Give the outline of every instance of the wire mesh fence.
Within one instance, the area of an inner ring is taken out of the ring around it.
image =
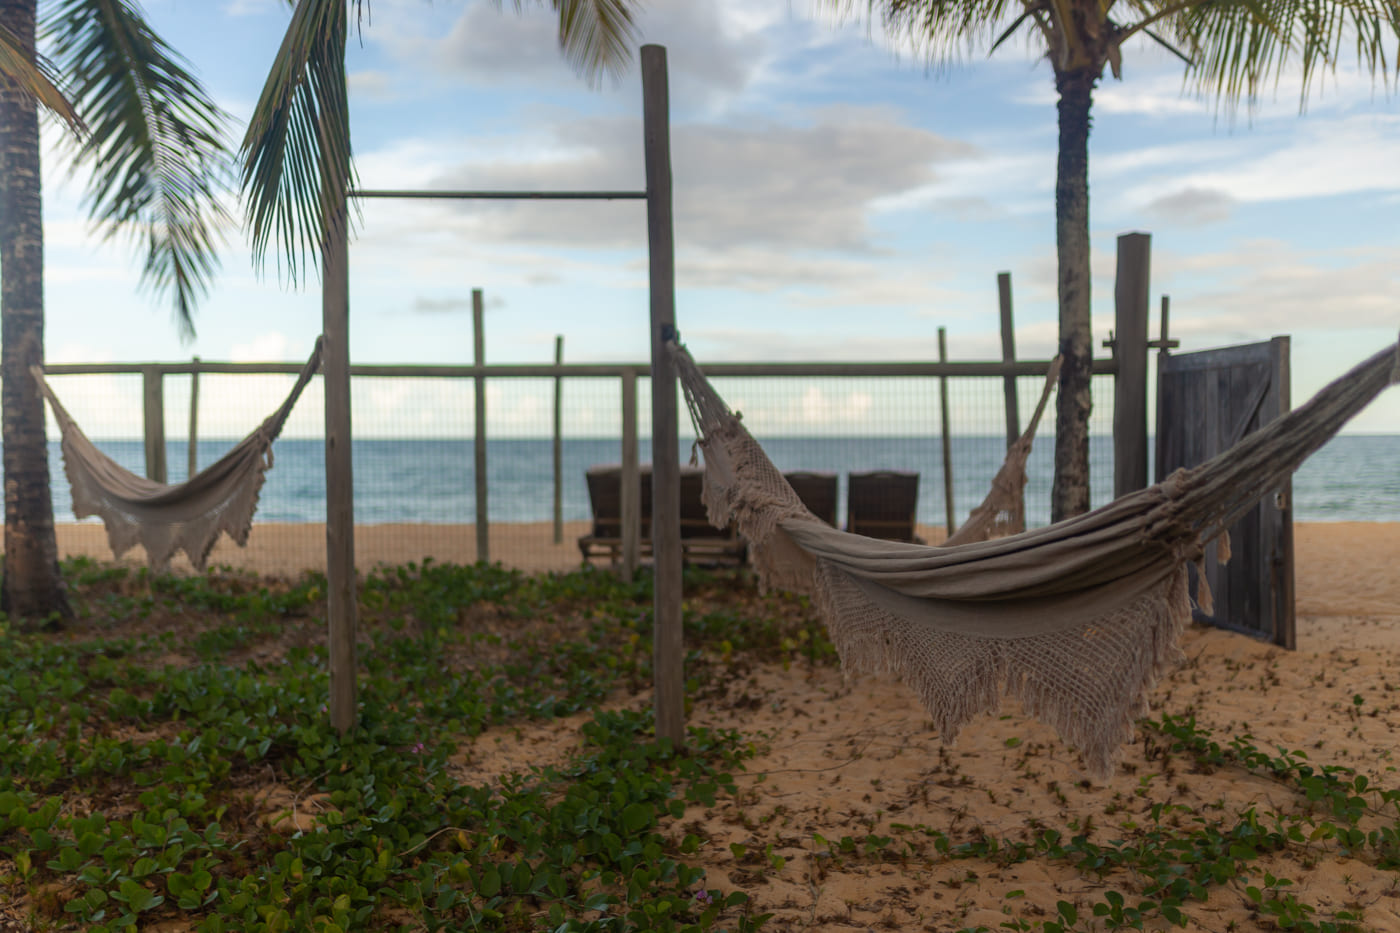
[[[475,377],[467,376],[356,376],[352,381],[354,478],[357,564],[433,561],[471,562],[483,557],[522,569],[566,568],[582,561],[579,539],[593,531],[594,506],[585,477],[590,468],[623,461],[623,381],[617,374],[536,378],[485,378],[486,484],[479,490],[476,475]],[[836,524],[846,526],[853,520],[850,476],[875,470],[914,475],[917,492],[911,507],[920,540],[941,541],[949,515],[958,524],[986,493],[1008,444],[1002,377],[947,378],[948,469],[945,473],[942,381],[936,377],[867,375],[815,376],[719,376],[714,383],[780,469],[834,476]],[[276,444],[248,549],[221,542],[211,560],[269,573],[324,568],[325,479],[323,386],[317,378],[307,388]],[[164,374],[160,406],[167,480],[175,483],[212,464],[281,403],[293,381],[291,374],[239,373]],[[149,472],[140,372],[54,375],[49,381],[77,422],[112,460],[136,474]],[[53,498],[63,551],[109,557],[99,523],[75,517],[52,422],[50,442]],[[1112,376],[1095,376],[1091,423],[1091,496],[1096,506],[1112,498]],[[1028,468],[1027,519],[1032,526],[1048,523],[1054,435],[1053,408],[1041,424]],[[650,461],[650,379],[636,378],[639,460]],[[1021,375],[1016,386],[1022,428],[1039,400],[1043,378]],[[695,433],[683,422],[680,440],[682,463],[691,458]],[[478,515],[489,525],[487,554],[477,552]]]

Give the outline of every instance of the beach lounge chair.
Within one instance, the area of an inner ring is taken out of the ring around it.
[[[839,477],[836,473],[805,471],[784,472],[784,477],[807,509],[817,517],[834,527],[838,526],[838,514],[837,510]]]
[[[702,499],[703,469],[682,466],[680,477],[680,527],[684,559],[688,562],[707,564],[740,564],[747,559],[747,544],[734,529],[716,529],[709,522]],[[590,533],[579,537],[578,544],[584,561],[605,556],[614,565],[621,559],[622,546],[621,499],[621,466],[613,464],[593,466],[585,474],[592,509],[593,525]],[[652,555],[651,528],[651,465],[643,463],[640,468],[641,502],[639,556],[645,558]]]
[[[852,472],[848,475],[847,519],[846,531],[868,537],[919,543],[923,543],[915,534],[919,474],[911,471],[887,471]]]

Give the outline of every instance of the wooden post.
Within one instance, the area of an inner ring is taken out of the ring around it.
[[[562,434],[562,375],[556,375],[554,381],[553,434],[553,465],[554,493],[553,508],[554,530],[553,540],[556,545],[562,544],[563,540],[562,487],[563,481]],[[563,366],[563,335],[557,335],[555,345],[555,366]]]
[[[1147,439],[1147,330],[1149,309],[1151,236],[1144,233],[1132,233],[1119,236],[1115,296],[1115,337],[1114,354],[1117,360],[1114,413],[1114,498],[1146,487],[1148,478]]]
[[[330,695],[331,726],[343,735],[354,728],[357,719],[356,660],[357,597],[354,556],[354,526],[348,300],[348,212],[344,189],[330,197],[333,215],[327,218],[326,240],[323,246],[323,366],[325,398],[325,452],[327,507],[326,519]]]
[[[1170,297],[1165,294],[1161,296],[1160,311],[1160,316],[1159,358],[1168,355],[1171,348],[1171,343],[1169,335],[1169,319]]]
[[[635,371],[629,370],[622,374],[621,416],[622,420],[621,481],[620,489],[621,501],[620,515],[622,540],[622,579],[630,583],[634,578],[640,562],[641,514],[641,491],[638,434],[637,379]]]
[[[998,273],[998,283],[1002,353],[1003,362],[1012,364],[1016,361],[1011,286],[1011,276],[1009,272]],[[1004,378],[1004,391],[1007,445],[1009,449],[1020,436],[1019,409],[1015,375],[1008,374]]]
[[[676,375],[665,344],[675,337],[674,253],[667,64],[665,47],[645,44],[641,49],[649,257],[652,402],[652,495],[651,532],[654,566],[654,691],[656,736],[679,747],[684,741],[684,656],[682,622],[682,557],[679,521],[679,467]]]
[[[484,352],[484,305],[482,289],[473,289],[472,296],[474,344],[474,362],[478,369],[474,378],[475,431],[474,446],[476,553],[478,562],[490,563],[489,530],[486,418],[486,391],[485,378],[479,369],[485,365]]]
[[[187,447],[188,466],[187,471],[187,480],[198,472],[197,441],[199,383],[199,374],[198,365],[201,357],[195,355],[192,360],[195,368],[191,371],[191,384],[190,407]]]
[[[142,367],[143,383],[145,459],[147,478],[159,483],[167,483],[163,391],[163,375],[157,366],[148,365]]]
[[[1292,479],[1289,475],[1277,490],[1280,527],[1273,553],[1260,555],[1261,566],[1259,579],[1270,581],[1269,589],[1273,601],[1272,612],[1275,644],[1288,650],[1296,650],[1296,616],[1295,561],[1292,498]],[[1290,336],[1276,336],[1270,340],[1270,351],[1274,359],[1274,371],[1278,377],[1272,381],[1269,392],[1277,394],[1276,410],[1282,414],[1291,411]],[[1266,399],[1264,403],[1267,411],[1272,400]]]
[[[948,377],[942,374],[939,378],[942,443],[942,455],[945,499],[945,524],[947,536],[951,537],[955,532],[957,527],[954,500],[954,489],[952,467],[949,403],[948,394],[949,388]],[[939,363],[947,363],[946,328],[940,327],[938,331]]]

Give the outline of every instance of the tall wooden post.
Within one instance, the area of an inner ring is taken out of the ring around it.
[[[326,238],[323,248],[323,370],[325,394],[325,453],[327,504],[326,520],[330,689],[330,718],[332,727],[343,734],[354,728],[356,720],[356,596],[354,550],[354,529],[348,301],[348,215],[346,195],[343,189],[328,198],[335,216],[328,216]]]
[[[188,469],[186,479],[192,478],[198,472],[197,439],[198,426],[199,374],[198,366],[201,357],[195,355],[192,360],[194,367],[191,373],[191,386],[189,424],[187,446]]]
[[[942,446],[942,456],[945,502],[945,522],[946,534],[950,537],[955,533],[957,525],[954,498],[954,487],[952,470],[950,417],[949,408],[949,381],[947,375],[941,375],[939,379]],[[947,363],[946,328],[940,327],[938,331],[939,363]]]
[[[553,541],[556,545],[563,544],[562,492],[563,478],[562,445],[562,375],[556,374],[554,381],[553,418],[553,473],[554,485],[553,518],[554,522]],[[564,337],[556,334],[555,351],[555,366],[562,366]]]
[[[1003,363],[1014,363],[1016,359],[1011,286],[1011,276],[1009,272],[998,273],[998,284],[1002,354]],[[1004,378],[1004,397],[1007,441],[1008,450],[1020,436],[1019,407],[1015,375],[1007,374]]]
[[[1287,650],[1296,650],[1296,604],[1292,477],[1288,476],[1276,491],[1276,504],[1281,514],[1278,537],[1271,553],[1259,555],[1261,565],[1259,579],[1270,581],[1269,591],[1271,600],[1275,643]],[[1277,401],[1265,398],[1264,405],[1282,414],[1291,411],[1291,379],[1290,358],[1291,339],[1287,336],[1276,336],[1269,342],[1276,378],[1272,381],[1269,392],[1277,395]]]
[[[1148,475],[1147,426],[1147,366],[1151,236],[1144,233],[1132,233],[1119,236],[1115,296],[1116,319],[1114,352],[1117,362],[1114,411],[1114,498],[1147,487]]]
[[[620,487],[621,502],[620,514],[622,543],[621,570],[622,578],[629,583],[634,579],[640,562],[641,517],[641,491],[638,434],[637,373],[629,368],[622,376],[621,414],[622,422],[621,477]]]
[[[679,521],[679,466],[676,375],[665,344],[675,337],[674,256],[667,63],[665,47],[647,44],[641,48],[650,284],[652,407],[652,509],[651,532],[654,560],[654,680],[655,723],[657,739],[670,739],[678,748],[684,740],[682,597],[682,557]]]
[[[484,305],[482,289],[473,289],[472,296],[474,345],[474,359],[477,371],[474,377],[474,389],[475,423],[474,446],[476,553],[478,562],[490,563],[487,464],[486,399],[485,377],[479,368],[485,366],[484,351]]]
[[[159,483],[167,483],[163,389],[163,375],[156,366],[144,366],[142,370],[143,376],[143,404],[145,457],[147,478]]]

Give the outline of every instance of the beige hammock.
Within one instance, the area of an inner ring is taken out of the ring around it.
[[[71,488],[74,514],[80,518],[95,516],[103,519],[112,551],[119,558],[138,543],[144,547],[151,569],[164,568],[179,550],[185,552],[194,568],[202,570],[219,535],[226,532],[240,547],[246,544],[266,472],[273,465],[272,446],[298,399],[320,364],[322,343],[320,338],[285,402],[258,427],[220,459],[181,484],[161,484],[128,471],[95,447],[60,403],[38,366],[30,369],[59,424],[65,471]]]
[[[1110,776],[1157,679],[1182,659],[1178,638],[1191,616],[1187,566],[1202,561],[1205,545],[1225,532],[1386,387],[1400,378],[1400,347],[1388,348],[1321,390],[1315,397],[1209,461],[1084,515],[1010,537],[938,547],[872,539],[839,531],[811,515],[682,346],[670,346],[704,456],[706,506],[712,523],[724,528],[732,519],[746,538],[762,585],[811,594],[848,671],[896,674],[919,695],[944,740],[951,742],[975,714],[997,711],[1002,694],[1019,699],[1027,713],[1052,725],[1066,742],[1079,749],[1090,772],[1098,777]],[[1202,574],[1199,601],[1207,611],[1211,599]]]

